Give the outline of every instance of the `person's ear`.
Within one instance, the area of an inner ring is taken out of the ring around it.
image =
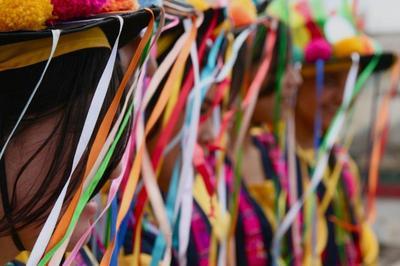
[[[136,38],[124,46],[119,49],[119,53],[120,63],[122,67],[123,72],[125,72],[126,71],[135,52],[138,46],[141,39],[138,37]]]
[[[295,105],[297,93],[299,88],[301,85],[303,81],[299,69],[294,67],[290,64],[287,68],[283,78],[282,91],[283,101],[284,107],[292,107]]]

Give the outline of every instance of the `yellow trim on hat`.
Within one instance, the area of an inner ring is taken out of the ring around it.
[[[0,72],[2,71],[20,68],[28,66],[45,61],[48,59],[52,43],[52,38],[43,38],[39,39],[21,42],[0,46]],[[74,33],[67,34],[61,36],[56,50],[54,56],[56,57],[84,49],[91,48],[100,48],[102,47],[111,49],[107,38],[104,33],[100,28],[96,27],[91,29]]]

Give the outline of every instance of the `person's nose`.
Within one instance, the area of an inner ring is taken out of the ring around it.
[[[121,175],[122,171],[122,164],[120,161],[119,163],[112,172],[110,176],[110,179],[115,179],[119,177]]]
[[[283,82],[283,97],[287,105],[288,104],[292,104],[295,99],[297,92],[298,89],[302,83],[302,78],[299,70],[292,66],[289,66],[286,71]]]
[[[213,125],[211,117],[210,116],[207,120],[203,121],[199,128],[199,133],[198,140],[199,144],[203,146],[209,144],[214,140],[214,136]]]

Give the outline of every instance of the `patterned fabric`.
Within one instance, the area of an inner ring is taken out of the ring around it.
[[[367,265],[375,264],[377,259],[377,242],[370,227],[363,222],[363,214],[360,187],[360,178],[356,167],[345,149],[339,146],[335,146],[330,156],[329,167],[325,173],[323,181],[318,187],[315,196],[308,199],[300,213],[300,224],[302,240],[303,260],[304,265],[311,263],[313,248],[320,257],[314,262],[323,265]],[[254,130],[252,138],[254,144],[259,150],[263,163],[265,178],[274,182],[276,195],[288,195],[288,183],[286,167],[284,157],[284,153],[280,151],[278,146],[274,140],[274,136],[266,130]],[[297,173],[298,195],[302,195],[309,184],[315,162],[315,154],[313,150],[303,150],[298,146],[297,151]],[[284,253],[284,261],[291,261],[292,247],[289,232],[285,240]],[[279,206],[279,196],[277,196],[274,206]],[[280,209],[275,209],[274,214],[280,213]],[[317,236],[316,244],[312,236]],[[286,205],[288,205],[288,199],[286,198]],[[287,207],[283,210],[287,213]]]
[[[236,259],[238,265],[268,265],[269,257],[269,249],[272,232],[266,217],[258,203],[252,198],[244,184],[242,184],[239,200],[239,215],[235,238],[236,246]],[[193,240],[196,256],[189,256],[190,265],[209,265],[211,246],[211,237],[212,223],[214,223],[215,217],[212,217],[208,210],[201,208],[199,202],[211,202],[206,193],[196,193],[196,190],[200,190],[199,186],[205,186],[203,182],[195,182],[194,193],[195,199],[193,211],[191,236]],[[232,192],[233,186],[233,174],[232,167],[229,162],[225,162],[225,169],[226,183],[228,191]],[[215,214],[215,210],[210,211]],[[199,175],[197,178],[202,179]]]

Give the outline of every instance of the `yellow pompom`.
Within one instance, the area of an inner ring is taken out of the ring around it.
[[[52,16],[53,7],[50,0],[0,0],[0,32],[5,32],[23,30],[39,30],[45,28],[45,22],[51,18]]]
[[[361,37],[351,37],[342,40],[334,44],[333,43],[334,56],[340,58],[347,57],[351,55],[353,53],[358,53],[362,55],[365,54],[366,50],[365,44]]]
[[[256,8],[254,4],[251,0],[231,0],[230,3],[228,10],[229,14],[229,17],[232,19],[234,26],[239,27],[249,25],[255,22],[257,18],[257,12]]]

